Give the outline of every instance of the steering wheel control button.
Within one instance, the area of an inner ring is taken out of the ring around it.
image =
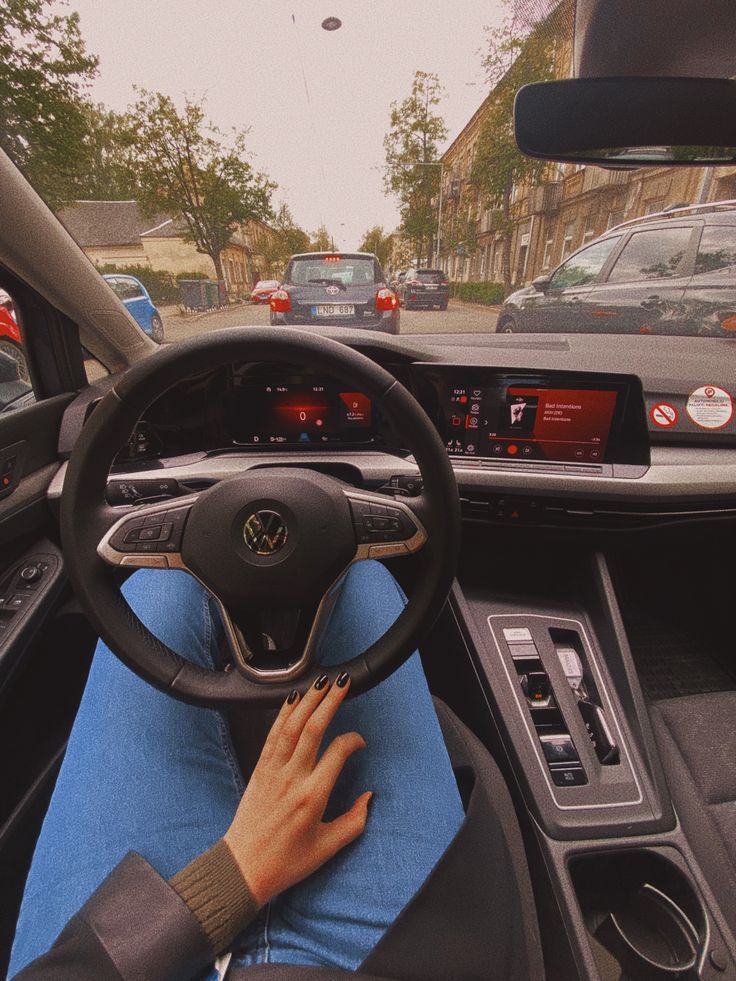
[[[587,777],[582,766],[569,766],[555,767],[551,766],[550,770],[553,782],[557,787],[571,787],[584,785],[588,783]]]

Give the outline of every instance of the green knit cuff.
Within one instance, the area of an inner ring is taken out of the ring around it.
[[[192,911],[201,925],[216,955],[226,950],[233,940],[256,915],[258,907],[228,846],[221,838],[208,850],[194,860],[169,880],[172,887]]]

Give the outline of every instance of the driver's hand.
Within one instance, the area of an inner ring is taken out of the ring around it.
[[[317,762],[317,755],[326,730],[349,690],[349,678],[343,673],[329,689],[324,675],[300,699],[292,692],[293,703],[285,702],[270,732],[232,823],[224,837],[258,906],[308,876],[364,831],[371,792],[361,794],[347,813],[326,824],[322,819],[330,794],[349,756],[367,744],[357,732],[344,733],[333,740]]]

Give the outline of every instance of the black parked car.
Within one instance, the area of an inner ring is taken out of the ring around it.
[[[270,321],[272,325],[312,325],[319,324],[357,326],[394,334],[399,334],[400,309],[397,296],[389,286],[377,257],[368,253],[319,253],[294,254],[289,261],[281,288],[272,294],[270,300]]]
[[[401,304],[407,309],[423,307],[429,309],[437,305],[441,310],[446,310],[449,302],[449,282],[447,276],[442,270],[413,268],[407,271],[403,280],[398,287],[398,292]]]
[[[500,332],[598,331],[616,333],[663,333],[713,335],[730,335],[736,330],[736,209],[731,206],[707,205],[682,208],[624,223],[574,253],[551,274],[538,277],[531,285],[512,294],[505,303],[497,325]]]

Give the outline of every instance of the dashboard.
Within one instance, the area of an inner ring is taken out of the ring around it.
[[[736,375],[736,344],[728,339],[600,335],[381,335],[358,330],[321,328],[318,332],[336,338],[373,359],[406,386],[423,406],[445,444],[456,475],[466,519],[620,526],[712,515],[736,515],[736,418],[714,429],[695,422],[687,409],[693,393],[709,385],[728,392]],[[338,380],[319,376],[300,365],[252,364],[231,366],[190,378],[163,393],[146,411],[117,457],[107,489],[111,502],[131,502],[155,494],[189,493],[245,469],[274,466],[309,466],[371,490],[388,486],[411,493],[417,488],[417,468],[400,433],[391,429],[379,406]],[[66,411],[58,448],[67,457],[83,424],[114,378],[87,387]],[[63,465],[49,492],[52,502],[60,497],[65,469]]]
[[[649,445],[641,384],[636,376],[517,371],[417,364],[391,366],[434,422],[450,457],[469,461],[545,465],[547,470],[573,463],[593,474],[615,464],[646,468],[649,463]],[[391,431],[379,408],[366,395],[336,380],[301,368],[268,364],[234,366],[182,384],[152,405],[119,456],[118,465],[172,457],[197,445],[213,453],[242,448],[254,453],[266,450],[402,449],[401,433]]]

